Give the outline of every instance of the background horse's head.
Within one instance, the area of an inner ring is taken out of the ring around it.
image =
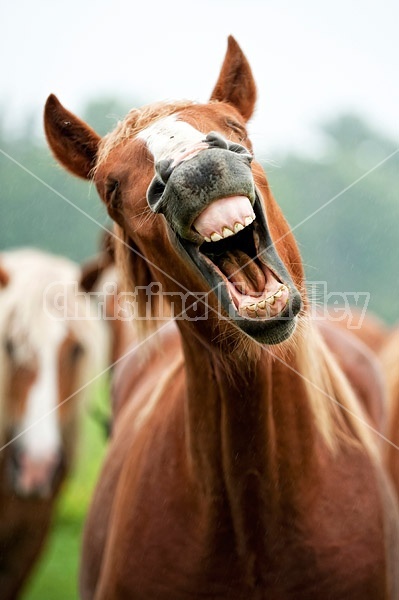
[[[12,441],[0,454],[0,461],[4,485],[22,496],[48,496],[52,494],[71,461],[76,442],[78,409],[87,390],[80,390],[102,365],[106,357],[107,342],[103,323],[95,320],[89,299],[78,286],[81,274],[78,266],[67,260],[29,249],[9,252],[0,255],[1,284],[0,289],[0,379],[1,437],[2,445]]]
[[[297,247],[286,222],[270,191],[262,167],[253,160],[252,145],[247,134],[246,123],[253,113],[256,97],[256,88],[248,62],[234,39],[230,37],[224,64],[208,104],[180,103],[162,103],[131,111],[112,133],[101,140],[94,131],[64,108],[54,96],[49,96],[45,111],[45,128],[49,144],[58,160],[75,175],[94,180],[98,190],[127,245],[131,247],[129,267],[136,285],[143,286],[159,281],[169,294],[176,294],[175,305],[182,311],[196,300],[196,294],[207,294],[210,322],[220,322],[220,315],[236,326],[235,331],[242,331],[260,343],[275,344],[288,339],[295,327],[296,318],[301,308],[300,290],[303,286],[303,272]],[[178,295],[189,293],[192,302],[179,300]]]

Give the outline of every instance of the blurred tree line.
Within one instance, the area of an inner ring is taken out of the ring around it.
[[[298,239],[309,281],[327,281],[327,292],[370,292],[369,308],[389,322],[399,321],[399,278],[397,274],[399,253],[399,193],[398,178],[399,152],[374,170],[374,167],[396,150],[395,142],[373,130],[355,115],[343,115],[321,128],[326,140],[326,150],[320,160],[291,153],[279,158],[278,165],[264,164],[273,191]],[[24,245],[36,246],[81,261],[95,253],[101,237],[101,231],[96,221],[108,227],[109,221],[94,187],[67,174],[53,159],[43,140],[36,138],[28,122],[23,134],[18,137],[6,133],[0,121],[0,148],[21,164],[24,169],[0,153],[1,200],[0,205],[0,249]],[[83,117],[100,135],[112,129],[118,119],[123,117],[129,107],[114,99],[104,99],[87,104]],[[56,193],[63,196],[86,212],[94,221],[79,212]]]
[[[67,256],[79,262],[96,253],[103,232],[97,223],[109,227],[109,219],[93,185],[69,175],[53,158],[44,140],[44,134],[39,138],[34,133],[33,120],[28,120],[23,133],[15,136],[6,133],[0,120],[0,149],[19,162],[20,166],[0,152],[0,179],[1,183],[0,220],[0,250],[11,247],[22,246],[34,246],[49,251]],[[121,102],[111,99],[89,102],[82,116],[99,134],[103,135],[114,127],[117,121],[125,115],[129,108]],[[88,214],[90,218],[76,210],[68,201],[74,204]]]

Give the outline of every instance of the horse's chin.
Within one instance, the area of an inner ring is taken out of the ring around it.
[[[229,318],[237,327],[259,343],[271,345],[280,343],[288,339],[295,329],[296,319],[302,305],[301,297],[284,265],[278,255],[269,233],[261,201],[257,192],[251,216],[243,217],[239,226],[234,221],[241,208],[244,215],[245,206],[251,207],[249,200],[241,197],[223,198],[215,201],[193,222],[195,233],[202,232],[202,239],[197,243],[177,236],[178,243],[201,273],[210,287],[210,291],[216,294],[222,311],[221,318]],[[212,227],[215,233],[210,234]]]

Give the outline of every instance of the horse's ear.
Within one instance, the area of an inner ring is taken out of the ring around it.
[[[91,171],[95,164],[96,157],[99,143],[101,139],[99,135],[86,124],[70,112],[64,108],[55,95],[50,95],[47,100],[44,113],[44,127],[48,143],[55,157],[64,167],[75,175],[86,179],[90,178]]]
[[[6,287],[9,281],[9,275],[3,266],[0,263],[0,289]]]
[[[219,101],[226,102],[233,105],[241,114],[246,121],[252,116],[254,109],[257,95],[255,82],[248,62],[239,45],[233,37],[229,35],[228,42],[228,46],[226,54],[219,77],[210,99],[212,101]]]

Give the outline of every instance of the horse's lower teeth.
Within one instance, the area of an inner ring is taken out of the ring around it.
[[[260,302],[247,305],[243,307],[247,312],[256,313],[256,316],[258,316],[257,311],[259,310],[264,311],[266,307],[266,304],[270,306],[274,305],[277,298],[282,298],[283,292],[287,287],[283,285],[275,294],[267,298],[260,301]],[[288,298],[287,301],[288,303]],[[254,315],[249,315],[252,316]]]

